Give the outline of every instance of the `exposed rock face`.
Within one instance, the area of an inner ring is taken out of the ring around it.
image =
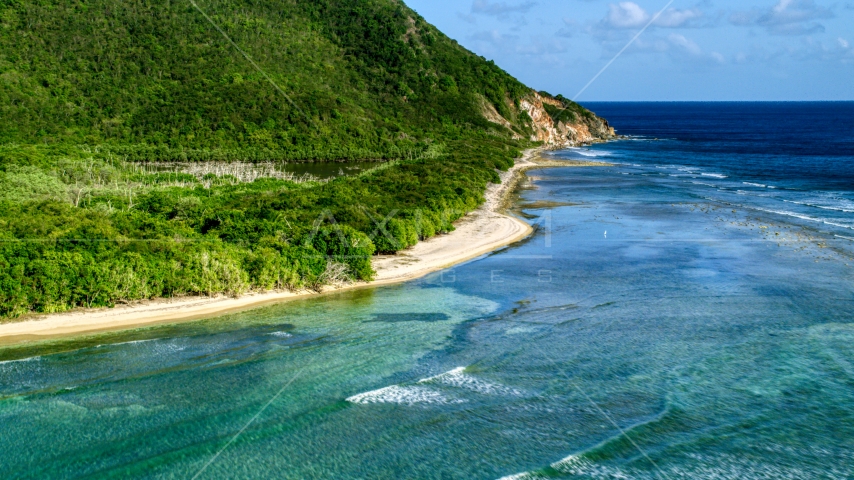
[[[554,149],[598,142],[617,137],[614,130],[607,121],[594,115],[584,116],[575,115],[575,122],[567,123],[560,121],[556,122],[546,110],[544,104],[553,106],[560,110],[564,110],[564,104],[559,100],[545,96],[532,91],[530,95],[520,102],[520,109],[530,117],[531,121],[530,126],[533,131],[530,140],[543,142],[545,146]],[[498,113],[492,106],[487,104],[483,109],[484,116],[487,120],[510,128],[510,122],[502,117]]]
[[[594,115],[590,118],[577,116],[573,123],[555,122],[546,110],[543,104],[548,104],[562,110],[565,106],[562,102],[556,99],[543,96],[536,92],[532,92],[530,96],[520,102],[520,106],[532,120],[532,126],[534,133],[530,140],[541,141],[547,146],[554,148],[559,148],[591,143],[606,140],[615,136],[614,129],[608,125],[607,121]]]
[[[520,102],[521,109],[528,114],[532,121],[532,126],[534,133],[530,138],[534,141],[542,141],[547,144],[557,143],[562,135],[558,131],[552,119],[543,106],[543,98],[535,91],[532,95]]]

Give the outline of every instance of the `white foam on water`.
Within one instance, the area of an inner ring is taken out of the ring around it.
[[[127,345],[133,345],[145,343],[154,341],[160,339],[146,339],[129,341],[116,343],[103,344],[95,345],[97,346],[94,348],[111,347]]]
[[[532,480],[537,478],[528,472],[521,473],[505,476],[498,479],[499,480],[527,480],[531,479]]]
[[[713,480],[743,479],[748,480],[782,480],[816,478],[824,478],[837,479],[850,478],[848,474],[829,460],[822,466],[801,466],[789,465],[772,461],[760,461],[731,454],[710,456],[699,454],[689,454],[694,461],[689,464],[670,467],[667,472],[670,478],[683,478],[690,479],[699,478]]]
[[[821,222],[823,220],[812,217],[806,215],[798,214],[797,213],[783,210],[774,210],[766,209],[758,207],[752,207],[757,210],[762,211],[768,213],[772,213],[780,215],[789,216],[805,220],[817,222]]]
[[[173,342],[166,343],[157,343],[153,348],[154,352],[158,354],[167,353],[172,353],[179,352],[185,350],[186,346],[181,346]]]
[[[655,139],[643,136],[637,135],[628,135],[630,136],[625,136],[620,140],[635,141],[649,141],[658,140],[660,139]]]
[[[838,211],[846,213],[854,213],[854,203],[849,205],[841,206],[829,206],[811,205],[818,208],[830,210]]]
[[[756,207],[747,207],[760,211],[798,218],[804,220],[835,226],[847,229],[854,229],[854,225],[836,223],[827,219],[822,218],[818,218],[783,210],[773,210]]]
[[[849,240],[854,241],[854,238],[840,235],[833,235],[836,237],[845,239]]]
[[[35,371],[39,371],[41,367],[37,364],[30,367],[28,364],[39,362],[41,360],[41,356],[35,356],[22,359],[0,361],[0,373],[7,374],[26,374],[27,377],[31,377]]]
[[[178,345],[175,341],[163,341],[163,338],[155,338],[153,339],[143,339],[117,343],[101,344],[95,346],[94,348],[129,346],[148,344],[152,344],[151,348],[147,350],[156,355],[173,353],[185,350],[186,347]]]
[[[595,151],[587,149],[575,148],[570,148],[571,151],[580,155],[587,157],[594,157],[611,156],[613,152],[607,151]]]
[[[727,175],[720,174],[716,173],[702,173],[699,175],[703,176],[716,178],[721,179],[728,178]]]
[[[5,365],[9,365],[18,363],[22,363],[34,361],[38,361],[43,357],[39,356],[33,356],[35,357],[31,357],[20,359],[1,361],[0,362],[0,366]]]
[[[386,387],[352,396],[346,399],[348,402],[360,404],[371,404],[386,403],[407,405],[424,404],[445,404],[453,402],[439,392],[429,388],[421,386],[408,386],[392,385]]]
[[[576,454],[572,454],[558,461],[551,464],[550,466],[555,469],[559,470],[563,470],[576,467],[582,465],[588,465],[590,461],[583,460],[580,456]]]
[[[293,336],[293,335],[287,332],[283,331],[275,331],[277,332],[272,332],[267,335],[278,337],[281,338],[288,338]]]
[[[717,188],[717,185],[710,184],[702,182],[694,181],[693,181],[690,183],[701,185],[710,187]]]
[[[498,384],[482,380],[464,372],[467,367],[458,367],[447,372],[417,381],[418,384],[437,383],[453,387],[466,389],[483,394],[494,395],[519,395],[522,393],[517,390]]]
[[[842,224],[825,220],[823,220],[822,223],[829,225],[835,226],[847,229],[854,229],[854,225],[848,224]]]
[[[447,375],[453,375],[462,373],[467,367],[463,366],[461,367],[457,367],[449,371],[419,380],[417,383],[424,383],[432,381],[440,378]]]
[[[504,335],[511,335],[522,334],[533,333],[537,331],[535,328],[520,326],[515,326],[505,330]]]
[[[812,202],[803,202],[792,200],[784,200],[782,201],[789,203],[818,208],[827,210],[838,211],[846,213],[854,213],[854,203],[842,200],[838,202],[842,205],[829,206],[827,205],[820,205],[816,203]]]
[[[635,478],[618,469],[595,464],[595,463],[583,458],[581,454],[573,454],[549,465],[551,468],[565,475],[583,475],[595,478],[624,479]],[[536,480],[548,478],[535,472],[524,472],[502,477],[497,480]]]
[[[767,185],[763,184],[748,182],[741,182],[745,185],[757,187],[762,188],[766,188],[766,186]]]
[[[769,198],[771,196],[767,194],[763,194],[759,193],[737,189],[735,191],[736,194],[741,195],[755,197]],[[723,188],[719,188],[718,191],[723,191],[732,192],[732,190],[727,189]]]
[[[349,402],[361,404],[390,403],[406,405],[425,404],[438,404],[461,403],[466,400],[451,398],[445,395],[436,388],[431,388],[431,385],[464,389],[486,395],[522,395],[521,391],[498,384],[482,380],[464,372],[467,367],[458,367],[449,371],[418,380],[415,385],[394,385],[355,395],[345,399]]]

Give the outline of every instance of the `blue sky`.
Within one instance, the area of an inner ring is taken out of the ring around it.
[[[854,0],[675,0],[665,9],[669,0],[403,0],[428,21],[472,51],[492,60],[529,86],[573,98],[647,23],[649,27],[576,99],[580,102],[614,100],[854,100]]]

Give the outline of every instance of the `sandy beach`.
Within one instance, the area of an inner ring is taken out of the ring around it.
[[[284,301],[321,295],[349,289],[364,288],[403,282],[421,277],[430,273],[477,257],[525,238],[532,232],[532,228],[522,220],[501,213],[506,202],[525,170],[553,166],[572,166],[572,163],[539,159],[539,148],[524,151],[523,157],[509,170],[501,173],[502,183],[488,186],[483,205],[456,222],[454,232],[433,237],[395,255],[374,257],[373,266],[377,273],[375,280],[325,288],[322,293],[311,291],[254,293],[235,298],[227,297],[190,297],[154,300],[127,306],[74,311],[35,317],[27,320],[0,324],[0,345],[18,344],[58,337],[140,327],[149,325],[193,320]],[[602,165],[591,161],[588,165]],[[578,167],[589,163],[578,163]]]

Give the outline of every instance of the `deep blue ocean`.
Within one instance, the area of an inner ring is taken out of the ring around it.
[[[185,324],[161,326],[0,350],[0,478],[398,478],[749,479],[854,479],[854,103],[604,103],[586,105],[609,121],[626,140],[547,153],[553,159],[605,161],[609,166],[553,168],[529,171],[530,181],[519,190],[514,212],[538,226],[532,238],[414,282],[291,302]]]
[[[756,103],[747,102],[693,103],[594,103],[587,106],[619,127],[618,132],[644,144],[622,142],[609,151],[630,163],[659,168],[662,175],[681,177],[696,185],[709,184],[715,191],[712,197],[760,209],[771,209],[778,215],[798,218],[821,229],[854,238],[854,102],[790,102]],[[651,149],[648,144],[651,138],[658,142]]]

